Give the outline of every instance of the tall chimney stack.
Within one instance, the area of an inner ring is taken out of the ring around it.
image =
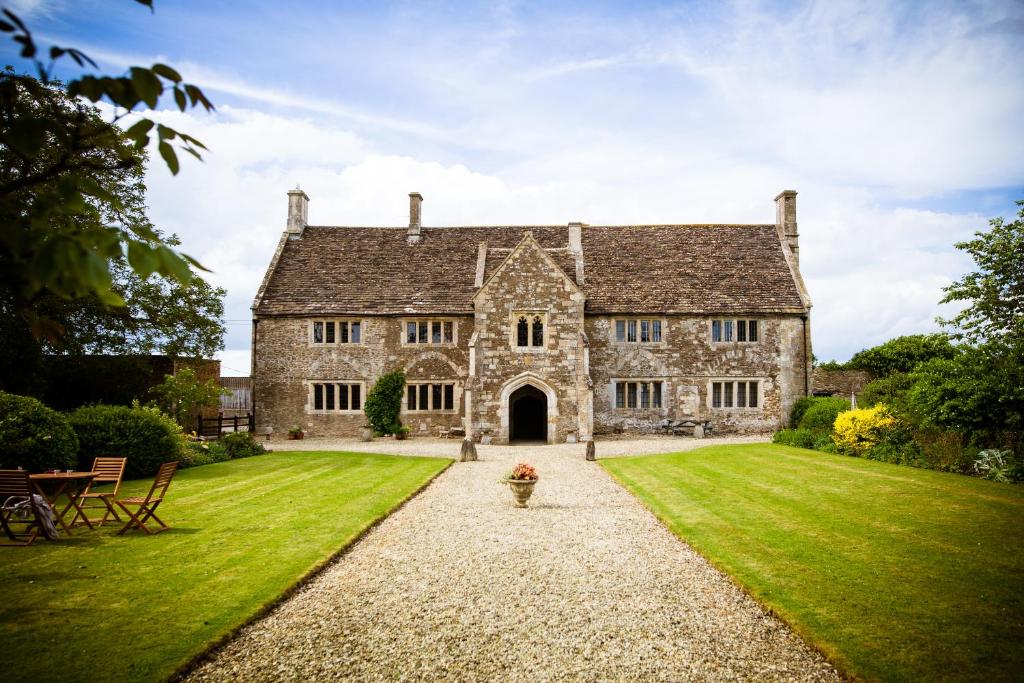
[[[407,242],[410,244],[417,244],[421,239],[421,206],[423,199],[422,195],[416,191],[409,194],[410,202],[410,220],[407,235]]]
[[[288,191],[288,212],[286,232],[290,235],[301,237],[303,231],[307,224],[309,198],[304,191],[296,187],[296,189]]]
[[[790,256],[794,267],[799,267],[799,249],[796,213],[796,198],[797,192],[792,190],[785,190],[775,197],[776,209],[776,225],[780,240]]]

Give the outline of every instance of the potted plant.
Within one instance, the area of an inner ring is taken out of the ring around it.
[[[407,439],[411,431],[411,428],[403,425],[399,427],[395,430],[394,435],[396,440],[403,440]]]
[[[302,440],[304,437],[304,433],[302,429],[298,426],[294,426],[288,430],[288,440]]]
[[[528,464],[521,463],[516,465],[508,475],[503,479],[503,483],[508,484],[513,496],[513,501],[516,507],[525,508],[529,499],[533,492],[534,486],[539,478],[536,469]]]

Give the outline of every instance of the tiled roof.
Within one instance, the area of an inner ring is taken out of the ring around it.
[[[407,245],[405,228],[307,227],[300,238],[287,240],[255,311],[260,315],[431,314],[471,314],[480,242],[487,244],[484,278],[489,277],[529,230],[571,279],[576,280],[575,260],[568,250],[568,226],[500,226],[490,227],[423,228],[419,244]],[[782,311],[802,308],[799,292],[787,265],[774,226],[584,226],[582,232],[584,283],[588,312],[647,312],[678,313]]]

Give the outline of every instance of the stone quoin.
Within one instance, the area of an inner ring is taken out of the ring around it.
[[[257,429],[282,433],[297,424],[312,436],[358,436],[366,421],[361,405],[378,376],[395,369],[404,370],[407,380],[402,419],[415,436],[460,427],[475,441],[502,443],[519,439],[559,442],[591,440],[596,433],[659,431],[664,421],[710,422],[716,434],[768,431],[784,425],[793,401],[811,392],[810,301],[800,271],[795,191],[784,191],[776,197],[776,224],[751,225],[713,224],[597,226],[574,222],[559,226],[426,227],[422,221],[423,195],[411,192],[408,228],[308,226],[308,195],[297,189],[289,192],[287,225],[253,303],[253,380]]]

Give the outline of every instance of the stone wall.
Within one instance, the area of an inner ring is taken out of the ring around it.
[[[868,370],[830,370],[819,368],[814,368],[812,378],[812,392],[819,395],[834,395],[849,399],[852,394],[860,394],[866,384],[873,380],[875,376]]]
[[[468,361],[467,342],[472,333],[473,321],[471,317],[443,316],[456,322],[456,345],[406,345],[402,343],[403,321],[418,317],[362,317],[362,343],[331,346],[314,346],[309,342],[311,318],[266,317],[258,321],[254,349],[254,402],[258,431],[270,430],[279,435],[296,425],[312,436],[358,436],[366,420],[362,410],[346,413],[317,413],[311,406],[309,384],[318,381],[351,381],[363,383],[362,400],[380,375],[396,369],[405,370],[408,381],[425,380],[455,381],[455,409],[450,412],[407,412],[403,401],[402,421],[416,434],[434,433],[437,427],[460,426]]]
[[[676,316],[641,316],[663,320],[663,342],[650,344],[615,342],[613,316],[587,317],[586,331],[590,346],[590,370],[594,391],[594,433],[599,434],[621,431],[634,432],[654,432],[664,420],[709,420],[717,433],[763,432],[779,428],[794,401],[804,394],[804,372],[803,324],[800,316],[740,316],[759,319],[759,341],[755,343],[729,342],[711,343],[710,317]],[[614,399],[614,381],[631,379],[662,380],[667,389],[661,410],[616,409]],[[711,408],[711,382],[716,379],[755,380],[759,382],[760,399],[758,408]]]
[[[547,437],[553,443],[574,439],[586,440],[590,437],[591,394],[587,379],[587,352],[583,330],[584,295],[534,240],[527,235],[474,298],[476,329],[471,356],[469,411],[472,435],[476,438],[505,442],[509,437],[509,395],[527,383],[546,393],[548,414]],[[545,342],[542,348],[518,348],[514,337],[516,312],[541,315],[545,321]]]

